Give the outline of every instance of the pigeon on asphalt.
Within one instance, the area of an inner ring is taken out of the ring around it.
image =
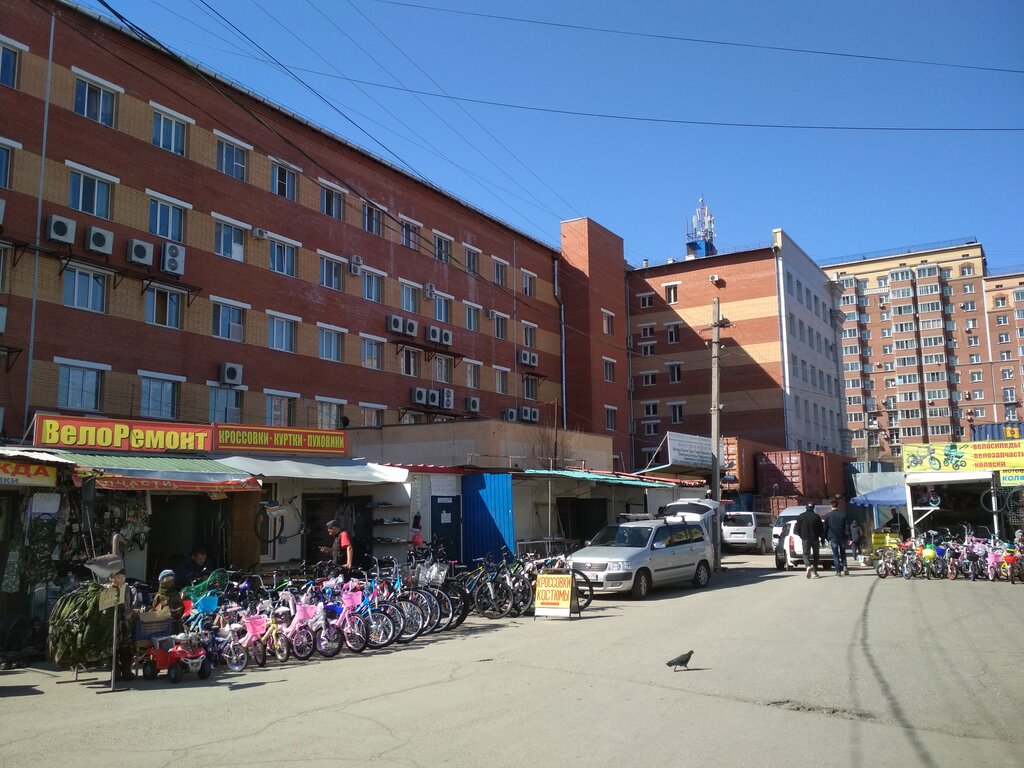
[[[667,662],[667,666],[673,667],[673,671],[677,671],[679,666],[681,666],[688,670],[688,664],[692,656],[694,651],[691,650]]]

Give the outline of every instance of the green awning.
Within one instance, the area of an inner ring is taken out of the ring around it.
[[[158,490],[203,491],[260,490],[261,482],[249,474],[212,459],[188,457],[169,457],[165,455],[143,456],[136,454],[106,454],[60,453],[55,455],[60,459],[74,462],[76,482],[86,475],[96,475],[97,487],[124,490]]]

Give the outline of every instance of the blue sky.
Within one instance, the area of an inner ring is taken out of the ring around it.
[[[783,227],[813,258],[828,258],[970,236],[983,242],[992,268],[1024,267],[1024,132],[894,132],[745,128],[599,119],[412,95],[407,89],[530,107],[679,120],[861,127],[1024,128],[1024,74],[769,50],[598,32],[431,10],[435,8],[613,30],[1024,71],[1024,3],[1014,0],[904,2],[813,0],[687,2],[535,1],[408,0],[419,7],[372,0],[204,0],[113,0],[108,3],[165,44],[414,173],[545,242],[558,244],[559,220],[587,215],[624,238],[628,260],[659,262],[683,254],[689,219],[702,193],[715,217],[720,251],[769,242],[773,227]],[[333,103],[329,106],[282,73],[210,11],[212,7]],[[109,16],[96,0],[82,4]]]

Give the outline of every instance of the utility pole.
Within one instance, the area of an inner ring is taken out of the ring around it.
[[[720,469],[721,465],[720,446],[721,441],[720,418],[722,406],[720,402],[720,329],[731,325],[730,321],[721,317],[719,297],[714,297],[712,308],[711,377],[711,494],[713,499],[719,502],[719,507],[714,516],[713,537],[714,547],[715,571],[721,570],[721,486]]]

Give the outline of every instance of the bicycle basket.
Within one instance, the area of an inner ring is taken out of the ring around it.
[[[440,563],[435,563],[429,567],[427,574],[427,578],[430,586],[439,587],[443,585],[446,578],[448,569],[446,564]]]
[[[211,592],[222,591],[229,583],[229,577],[228,572],[224,569],[215,569],[206,580],[196,585],[185,587],[182,591],[183,597],[192,600],[196,600],[206,595]]]
[[[342,593],[342,602],[345,607],[351,609],[357,608],[363,601],[363,591],[347,591]]]
[[[218,604],[218,596],[214,594],[208,594],[193,603],[192,611],[198,613],[213,613],[216,611]]]

